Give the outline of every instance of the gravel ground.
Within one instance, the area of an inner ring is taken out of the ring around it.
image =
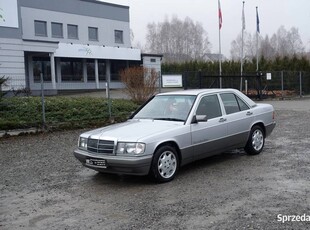
[[[79,130],[6,138],[0,139],[0,229],[146,229],[310,229],[310,221],[288,221],[283,223],[278,218],[288,215],[310,216],[310,158],[310,99],[294,101],[272,101],[276,109],[277,119],[277,127],[267,140],[264,151],[259,156],[248,156],[242,151],[226,153],[187,165],[181,169],[173,182],[162,184],[155,184],[144,177],[104,175],[83,167],[73,156],[73,151],[76,147],[78,135],[85,130]]]

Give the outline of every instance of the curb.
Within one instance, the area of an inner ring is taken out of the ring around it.
[[[12,136],[17,136],[30,134],[34,134],[42,131],[41,129],[37,128],[27,128],[29,129],[24,129],[8,130],[0,130],[0,138]]]

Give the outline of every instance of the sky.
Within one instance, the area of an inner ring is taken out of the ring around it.
[[[207,33],[212,46],[211,53],[219,53],[218,4],[218,0],[101,0],[106,2],[129,6],[130,16],[130,27],[134,35],[133,46],[139,42],[143,47],[146,43],[147,23],[154,23],[162,22],[167,18],[170,20],[174,15],[183,21],[187,16],[195,22],[200,22]],[[300,36],[305,47],[306,51],[310,52],[310,0],[245,0],[244,8],[246,32],[253,34],[256,32],[256,6],[258,7],[260,24],[260,34],[264,37],[267,35],[272,36],[283,25],[287,31],[294,27],[298,28]],[[241,32],[242,28],[242,10],[243,0],[220,0],[223,21],[221,32],[221,44],[222,54],[229,58],[230,54],[231,42],[236,39]]]

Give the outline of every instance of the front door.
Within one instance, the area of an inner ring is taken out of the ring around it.
[[[200,101],[196,111],[196,115],[206,115],[208,120],[195,123],[191,124],[191,128],[192,142],[195,155],[195,159],[198,159],[213,155],[220,152],[225,149],[227,144],[225,140],[227,135],[227,129],[226,118],[222,116],[222,113],[217,93],[214,95],[209,95],[202,97]]]

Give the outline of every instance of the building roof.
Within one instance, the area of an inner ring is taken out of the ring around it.
[[[165,55],[161,54],[153,54],[145,53],[141,53],[141,57],[146,57],[144,56],[151,57],[162,57]]]

